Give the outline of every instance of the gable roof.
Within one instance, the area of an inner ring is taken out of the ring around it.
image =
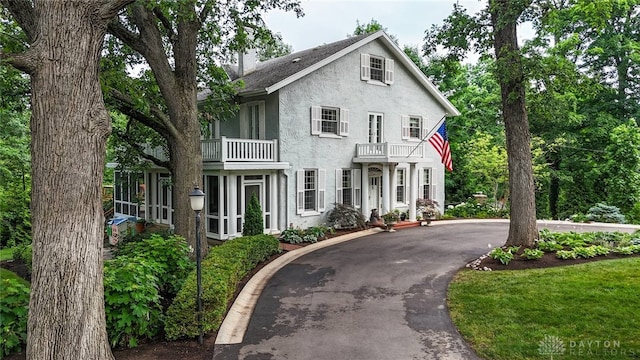
[[[446,110],[448,116],[459,116],[460,112],[449,101],[389,37],[383,30],[378,32],[351,37],[343,40],[323,45],[266,61],[258,63],[255,70],[241,78],[246,86],[238,94],[246,96],[265,94],[270,94],[355,50],[366,44],[379,39],[392,53],[398,61],[404,65],[408,70]],[[224,66],[231,80],[239,79],[236,67]]]

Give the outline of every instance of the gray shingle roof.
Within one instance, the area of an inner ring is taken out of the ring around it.
[[[322,45],[263,62],[257,63],[256,69],[242,78],[245,84],[245,88],[239,94],[263,91],[267,88],[284,80],[346,48],[363,39],[372,34],[365,34],[363,35],[350,37],[340,41]],[[232,81],[238,79],[237,66],[227,66],[225,68]]]

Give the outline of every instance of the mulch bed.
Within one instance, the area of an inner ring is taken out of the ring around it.
[[[492,270],[517,270],[539,268],[544,268],[560,266],[572,265],[610,259],[617,259],[633,257],[638,257],[640,254],[629,255],[611,254],[587,259],[583,258],[563,260],[556,257],[555,253],[545,253],[542,258],[535,260],[528,260],[519,256],[520,251],[508,265],[504,265],[498,260],[493,259],[487,256],[482,259],[475,267],[479,269],[484,269],[485,267]]]

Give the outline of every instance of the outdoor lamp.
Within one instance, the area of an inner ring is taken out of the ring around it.
[[[200,211],[203,209],[204,205],[204,201],[205,193],[201,191],[199,187],[196,185],[191,193],[189,193],[190,203],[192,210],[196,211]]]
[[[205,193],[201,191],[197,185],[195,185],[194,189],[189,195],[190,203],[192,210],[194,210],[196,217],[196,261],[197,283],[197,319],[199,331],[199,335],[198,340],[201,345],[203,344],[202,308],[202,296],[201,273],[201,255],[200,232],[200,224],[201,218],[200,213],[204,206],[204,201]]]

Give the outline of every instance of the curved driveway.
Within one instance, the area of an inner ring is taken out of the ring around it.
[[[462,339],[450,320],[446,306],[446,292],[449,281],[460,267],[504,242],[508,232],[508,222],[458,223],[451,222],[429,227],[410,228],[391,233],[380,233],[325,248],[303,256],[285,266],[268,281],[258,301],[241,344],[216,345],[214,359],[289,359],[293,360],[394,359],[478,359]],[[554,230],[580,230],[578,225],[565,226],[553,225]]]

